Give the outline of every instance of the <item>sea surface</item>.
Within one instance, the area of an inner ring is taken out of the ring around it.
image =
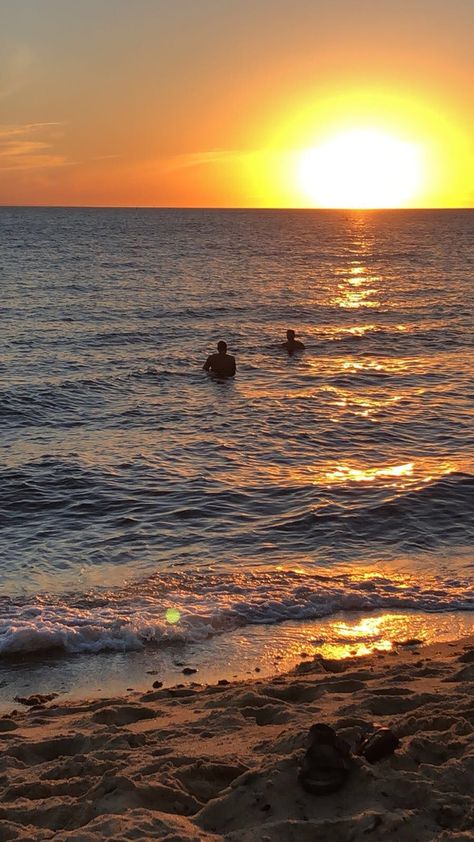
[[[326,618],[372,616],[474,617],[474,372],[473,343],[474,211],[246,211],[5,208],[0,208],[1,349],[0,364],[0,660],[4,663],[50,653],[63,657],[158,650],[170,643],[211,645],[252,627],[302,626]],[[238,360],[236,379],[222,381],[205,374],[201,365],[222,337]],[[281,346],[288,326],[296,330],[307,349],[290,357]]]

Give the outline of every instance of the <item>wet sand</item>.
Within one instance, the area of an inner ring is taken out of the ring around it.
[[[339,661],[307,659],[286,675],[204,686],[195,683],[156,689],[109,698],[69,702],[60,697],[30,708],[21,705],[0,720],[1,753],[1,840],[74,840],[80,842],[162,839],[168,842],[217,842],[224,839],[242,842],[300,842],[392,839],[413,842],[473,839],[474,811],[471,794],[474,771],[474,713],[472,694],[474,675],[474,637],[455,642],[424,646],[400,646],[392,651]],[[333,795],[317,796],[305,792],[296,779],[309,727],[318,721],[331,725],[353,745],[371,725],[390,726],[400,739],[400,748],[390,757],[373,764],[359,757],[347,784]]]
[[[0,659],[0,717],[11,710],[15,696],[27,696],[33,693],[49,694],[55,692],[72,701],[124,695],[131,689],[144,693],[150,686],[150,675],[162,681],[165,688],[193,678],[183,676],[183,668],[190,667],[198,669],[194,679],[204,684],[215,684],[220,679],[246,681],[253,677],[268,678],[291,671],[305,657],[343,658],[370,654],[374,650],[390,650],[395,643],[411,637],[422,640],[424,644],[441,643],[474,635],[474,612],[467,611],[430,614],[413,611],[398,612],[376,611],[370,613],[350,611],[312,621],[301,622],[293,621],[271,625],[252,625],[196,642],[171,642],[166,646],[146,646],[141,651],[103,652],[65,657],[63,652],[33,653]]]

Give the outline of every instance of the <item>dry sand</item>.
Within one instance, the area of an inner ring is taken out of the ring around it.
[[[306,661],[291,674],[271,679],[204,687],[185,686],[80,703],[68,703],[59,698],[40,707],[15,711],[0,720],[1,757],[0,774],[0,840],[74,840],[81,842],[133,840],[275,842],[347,842],[351,840],[402,840],[408,842],[431,840],[470,840],[474,838],[474,811],[472,792],[474,777],[474,639],[427,647],[403,647],[393,652],[340,662]],[[402,743],[394,755],[373,765],[360,758],[348,783],[339,792],[321,797],[305,793],[296,780],[309,726],[324,721],[353,744],[368,723],[392,726]]]

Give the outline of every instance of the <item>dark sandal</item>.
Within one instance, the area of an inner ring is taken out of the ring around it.
[[[373,763],[392,755],[398,747],[400,743],[398,738],[390,728],[380,728],[366,738],[359,747],[357,753],[365,758],[369,763]]]
[[[308,737],[308,747],[298,774],[298,780],[300,784],[306,791],[316,795],[323,795],[335,792],[345,784],[352,770],[353,764],[349,745],[342,738],[338,737],[335,730],[324,724],[318,724],[311,727]]]

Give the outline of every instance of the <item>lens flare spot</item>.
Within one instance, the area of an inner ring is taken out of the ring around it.
[[[174,624],[178,623],[181,617],[181,614],[179,610],[175,608],[171,608],[166,611],[165,618],[166,616],[166,621],[170,624]]]

